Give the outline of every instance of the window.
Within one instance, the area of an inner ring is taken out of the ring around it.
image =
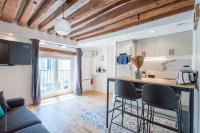
[[[40,86],[42,97],[47,97],[56,95],[66,93],[71,91],[71,85],[70,87],[71,79],[71,69],[72,59],[61,58],[55,57],[41,57],[39,61],[39,72]]]

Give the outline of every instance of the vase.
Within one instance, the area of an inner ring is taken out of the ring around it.
[[[135,78],[137,79],[141,79],[142,75],[141,71],[139,69],[135,71]]]

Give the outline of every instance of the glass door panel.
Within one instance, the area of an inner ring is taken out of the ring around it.
[[[40,86],[42,97],[43,98],[58,95],[70,92],[71,90],[70,91],[71,71],[71,60],[69,59],[60,58],[48,57],[41,57],[39,61],[39,72]]]
[[[55,75],[55,59],[51,58],[40,58],[39,63],[39,72],[40,78],[39,76],[40,82],[40,88],[42,93],[47,92],[53,91],[55,87],[55,77],[54,79]]]
[[[70,72],[71,64],[71,60],[62,59],[58,59],[58,88],[62,90],[68,90],[70,85],[70,76],[71,70]]]

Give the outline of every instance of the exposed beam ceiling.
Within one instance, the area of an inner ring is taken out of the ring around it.
[[[182,2],[171,3],[170,5],[166,5],[158,8],[157,9],[153,9],[150,11],[142,13],[138,16],[139,15],[135,15],[131,17],[129,17],[121,21],[117,22],[113,24],[107,25],[86,33],[81,34],[77,36],[71,37],[76,40],[81,40],[96,36],[113,32],[117,31],[122,30],[129,27],[147,22],[162,18],[168,16],[183,12],[188,11],[193,9],[193,5],[189,4],[191,1],[189,0],[182,0]],[[188,3],[189,5],[188,7]]]
[[[104,26],[112,24],[119,21],[140,13],[143,12],[159,7],[173,2],[177,0],[158,0],[156,3],[155,0],[148,0],[143,2],[139,1],[134,1],[128,2],[119,7],[112,10],[98,17],[96,17],[92,20],[94,21],[87,21],[73,28],[71,35],[74,36],[82,34]]]
[[[39,29],[42,31],[48,30],[50,28],[55,24],[57,19],[59,19],[63,17],[63,13],[65,18],[66,17],[70,15],[71,14],[76,11],[83,6],[89,1],[87,0],[67,0],[65,4],[64,2],[64,5],[61,6],[53,13],[47,18],[39,25]],[[63,11],[64,9],[64,13]]]
[[[49,0],[45,0],[45,1],[42,5],[38,10],[36,14],[32,17],[28,23],[28,25],[30,28],[34,28],[36,27],[43,21],[51,14],[59,7],[65,2],[63,1]]]
[[[54,26],[57,20],[62,18],[64,12],[64,18],[71,24],[72,30],[69,36],[59,37],[63,39],[68,39],[81,40],[117,31],[157,19],[180,13],[194,9],[194,0],[0,0],[0,20],[11,23],[12,22],[18,22],[18,25],[23,26],[27,26],[30,28],[39,30],[45,32],[54,36],[60,36],[54,31]]]
[[[9,23],[14,22],[14,21],[17,17],[19,10],[20,12],[20,7],[22,6],[23,2],[26,2],[23,0],[1,0],[0,4],[1,8],[0,6],[1,11],[0,14],[0,19],[4,21],[9,22]]]
[[[29,20],[41,5],[45,0],[27,0],[24,8],[19,18],[19,22],[18,20],[19,25],[24,26],[28,23]]]
[[[90,2],[84,6],[79,10],[71,15],[67,17],[67,21],[68,20],[71,22],[72,26],[73,27],[74,27],[81,24],[82,23],[88,20],[92,20],[91,19],[100,15],[106,12],[123,4],[123,3],[127,3],[129,1],[136,1],[134,0],[101,0],[103,1],[95,0],[90,0]]]

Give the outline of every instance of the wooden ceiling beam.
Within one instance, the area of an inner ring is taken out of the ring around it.
[[[90,0],[90,1],[78,10],[73,13],[67,17],[67,20],[71,23],[75,22],[74,21],[83,17],[88,14],[85,13],[89,13],[87,12],[93,9],[94,10],[100,5],[101,5],[107,1],[109,0],[100,0],[102,1],[98,0]]]
[[[3,12],[2,12],[4,7],[4,3],[5,4],[7,0],[0,0],[0,19],[1,17]]]
[[[81,8],[81,9],[69,16],[68,15],[67,19],[70,23],[71,21],[72,27],[74,27],[81,24],[86,21],[87,21],[104,13],[110,10],[116,6],[117,8],[117,6],[132,0],[101,0],[103,1],[95,0],[90,0],[90,2]]]
[[[23,0],[3,0],[0,5],[1,7],[0,19],[7,22],[11,23],[12,22],[16,19],[19,12],[20,8],[23,4],[25,1]]]
[[[195,31],[198,27],[198,25],[200,21],[199,22],[200,16],[200,4],[196,4],[194,9],[195,9],[194,22],[194,29]]]
[[[27,0],[24,8],[19,18],[18,23],[19,25],[24,26],[28,23],[29,20],[36,11],[37,11],[38,7],[42,6],[40,5],[45,1],[43,0]]]
[[[28,24],[29,28],[36,28],[41,22],[45,20],[46,17],[49,17],[47,16],[49,13],[53,13],[54,10],[53,9],[58,7],[64,3],[59,1],[53,0],[45,0],[45,1],[40,7],[35,14],[29,21]]]
[[[105,34],[114,32],[128,28],[132,26],[138,25],[144,23],[156,20],[164,17],[173,15],[187,11],[192,10],[193,10],[194,6],[194,1],[190,0],[184,0],[174,3],[170,3],[172,4],[164,6],[156,9],[153,9],[150,11],[145,12],[139,15],[135,15],[131,17],[125,19],[114,24],[109,25],[104,27],[102,27],[93,31],[91,31],[87,33],[82,34],[78,36],[72,36],[72,39],[79,41],[80,40],[86,39],[97,36]]]
[[[42,31],[44,31],[50,28],[55,24],[57,19],[59,19],[63,17],[63,5],[61,6],[53,13],[47,18],[39,25],[39,29]],[[86,4],[89,0],[67,0],[65,4],[64,5],[64,17],[66,17],[70,15],[74,12],[79,9]]]
[[[88,22],[86,22],[81,24],[76,27],[74,27],[72,32],[71,33],[71,34],[76,36],[77,35],[94,30],[95,29],[109,25],[122,20],[129,17],[146,11],[168,4],[177,1],[175,0],[156,0],[158,1],[153,0],[149,0],[145,1],[138,0],[136,1],[132,1],[125,4],[106,13],[96,18],[92,21],[90,20],[89,24]]]

